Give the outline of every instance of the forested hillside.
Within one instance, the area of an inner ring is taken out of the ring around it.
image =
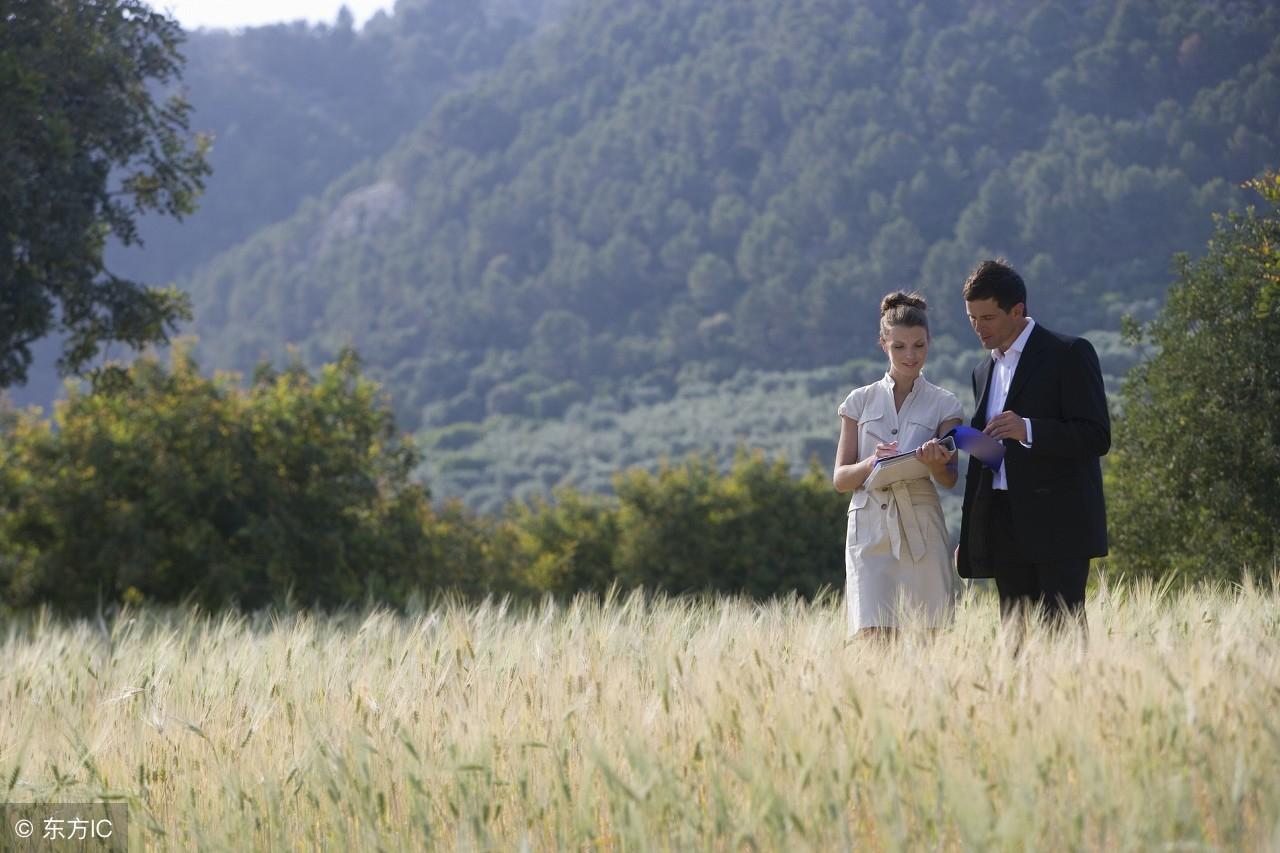
[[[201,365],[250,371],[261,358],[279,362],[290,345],[313,367],[352,344],[390,394],[401,425],[427,438],[427,471],[476,505],[496,506],[520,487],[572,483],[598,489],[619,466],[762,434],[733,420],[769,422],[773,450],[820,452],[813,414],[771,389],[796,376],[826,417],[850,385],[875,379],[875,304],[888,288],[920,287],[934,303],[935,350],[929,374],[956,386],[974,354],[957,287],[978,258],[1004,253],[1030,281],[1032,314],[1063,331],[1113,334],[1125,313],[1150,317],[1169,281],[1171,255],[1203,246],[1216,212],[1242,204],[1241,182],[1276,164],[1280,128],[1280,14],[1268,2],[940,0],[550,0],[485,4],[416,0],[354,32],[346,23],[194,35],[188,77],[198,127],[215,126],[214,175],[201,213],[186,225],[156,228],[134,270],[162,278],[193,266],[180,283],[193,294]],[[579,446],[595,432],[616,432],[625,415],[641,437],[648,417],[691,424],[682,442],[624,441],[621,451],[588,462],[585,453],[530,469],[522,442]],[[1132,362],[1109,336],[1115,376]],[[735,394],[757,401],[752,412],[733,404]]]
[[[1069,331],[1115,326],[1121,313],[1150,306],[1167,285],[1171,253],[1203,243],[1212,211],[1236,204],[1237,183],[1274,161],[1280,117],[1280,15],[1267,3],[1160,3],[887,2],[811,0],[587,0],[551,31],[515,49],[501,72],[474,89],[448,96],[386,157],[350,173],[323,197],[209,265],[190,281],[206,363],[245,369],[295,342],[309,362],[320,362],[351,341],[389,385],[406,425],[434,426],[500,414],[556,416],[571,402],[625,385],[651,386],[670,394],[683,379],[751,366],[791,369],[837,363],[870,351],[874,300],[889,286],[918,285],[939,304],[937,332],[968,335],[954,294],[975,258],[1002,251],[1025,270],[1034,294],[1031,309]]]
[[[483,69],[500,64],[510,46],[531,28],[513,17],[491,22],[478,4],[411,3],[395,18],[379,14],[357,33],[349,13],[330,26],[309,26],[301,22],[230,31],[202,30],[190,34],[184,49],[187,61],[184,83],[194,107],[192,126],[214,137],[210,161],[214,169],[198,213],[183,224],[154,218],[146,223],[147,250],[119,257],[132,274],[161,279],[190,271],[215,253],[236,244],[264,226],[292,215],[301,199],[316,194],[358,162],[384,153],[441,95]]]

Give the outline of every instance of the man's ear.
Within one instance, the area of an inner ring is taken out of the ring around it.
[[[1011,316],[1015,319],[1023,319],[1026,315],[1026,308],[1025,303],[1020,302],[1011,307],[1010,312]]]

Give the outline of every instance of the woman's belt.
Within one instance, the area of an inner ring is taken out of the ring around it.
[[[875,489],[872,500],[878,496],[887,507],[887,526],[894,557],[900,560],[903,534],[905,534],[912,557],[917,561],[923,558],[928,548],[915,509],[915,501],[937,505],[939,501],[936,490],[928,477],[896,481],[889,486]]]

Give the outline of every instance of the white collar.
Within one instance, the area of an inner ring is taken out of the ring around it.
[[[1034,319],[1027,317],[1027,324],[1019,335],[1009,347],[1007,351],[1003,352],[997,347],[991,350],[991,355],[996,361],[1000,361],[1012,353],[1020,356],[1024,349],[1035,324]]]
[[[895,387],[895,380],[887,370],[880,382],[891,394]],[[908,396],[915,393],[923,384],[929,384],[924,375],[923,369],[913,384],[912,389]]]

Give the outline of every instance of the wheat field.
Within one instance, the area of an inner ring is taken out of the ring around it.
[[[908,629],[895,643],[848,642],[838,595],[811,602],[649,598],[639,594],[534,606],[443,601],[404,613],[206,615],[185,611],[128,611],[112,624],[28,616],[5,626],[0,676],[0,780],[8,802],[128,801],[133,849],[273,850],[564,849],[588,850],[1093,849],[1280,849],[1280,602],[1275,583],[1172,591],[1145,584],[1102,584],[1089,600],[1090,641],[1033,631],[1015,656],[988,594],[963,599],[954,627],[937,634]]]

